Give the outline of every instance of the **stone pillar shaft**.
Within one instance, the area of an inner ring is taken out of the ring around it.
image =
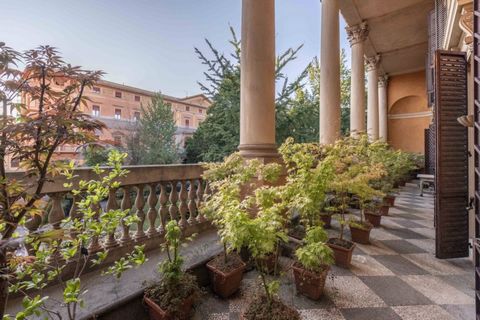
[[[372,57],[367,57],[368,88],[368,94],[367,117],[367,132],[369,136],[372,141],[378,140],[379,134],[379,123],[378,92],[378,74],[377,67],[379,60],[379,56]]]
[[[388,76],[384,75],[379,78],[378,86],[379,104],[379,139],[384,142],[388,142],[388,102],[387,98],[388,86]]]
[[[239,150],[245,157],[276,157],[275,130],[275,0],[243,0],[242,15],[241,72],[240,144]]]
[[[340,103],[340,49],[339,26],[339,7],[338,0],[322,0],[321,41],[321,68],[320,91],[320,144],[333,144],[340,136],[340,118],[341,114]]]
[[[352,53],[351,62],[351,97],[350,101],[351,105],[350,122],[350,131],[352,136],[354,136],[365,131],[365,76],[364,53],[364,42],[368,35],[368,27],[365,22],[358,25],[346,28],[347,33],[351,46]]]

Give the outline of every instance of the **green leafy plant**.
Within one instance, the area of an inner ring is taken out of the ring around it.
[[[289,204],[289,208],[299,212],[306,228],[314,227],[320,223],[320,216],[325,207],[328,188],[334,176],[334,171],[333,162],[325,158],[325,150],[321,146],[310,144],[298,144],[294,143],[293,139],[289,137],[279,149],[281,155],[287,169],[287,181],[285,185],[285,199]]]
[[[310,227],[307,231],[306,236],[303,241],[303,245],[296,250],[296,256],[301,265],[307,270],[315,272],[321,272],[325,267],[334,263],[334,258],[332,249],[326,245],[328,238],[327,232],[320,226],[313,227]]]
[[[10,260],[9,266],[15,276],[10,285],[11,292],[18,293],[25,296],[23,314],[35,307],[45,316],[63,319],[60,309],[50,307],[45,296],[41,299],[41,303],[31,295],[30,290],[42,290],[50,283],[57,283],[63,288],[63,301],[67,314],[67,319],[72,320],[77,319],[78,309],[84,307],[84,297],[88,290],[81,284],[81,276],[89,266],[100,265],[108,256],[108,251],[91,251],[89,247],[92,242],[115,232],[122,222],[129,227],[139,219],[128,215],[128,210],[112,210],[106,211],[100,210],[100,202],[108,196],[111,189],[116,189],[121,186],[117,179],[126,176],[128,171],[120,167],[127,154],[121,154],[117,151],[112,151],[109,155],[108,163],[109,169],[102,169],[98,165],[92,168],[99,180],[79,180],[77,189],[73,189],[75,177],[74,165],[73,161],[62,172],[66,179],[65,188],[73,188],[72,193],[77,199],[76,203],[77,211],[72,215],[62,220],[58,226],[40,232],[26,235],[24,241],[31,249],[32,255],[25,257],[19,257]],[[102,275],[113,275],[118,278],[128,269],[141,265],[147,260],[143,252],[143,246],[136,246],[132,252],[117,260]],[[73,275],[66,277],[64,273],[65,268],[72,265],[74,271]],[[4,319],[11,319],[6,315]],[[15,318],[19,317],[18,313]]]
[[[192,237],[187,238],[182,241],[182,232],[176,220],[170,220],[165,227],[165,241],[162,245],[162,249],[167,253],[167,259],[159,265],[159,271],[162,275],[161,281],[151,286],[145,290],[145,295],[156,303],[164,310],[168,312],[173,319],[182,319],[188,315],[189,310],[183,310],[182,305],[185,299],[191,298],[194,299],[199,295],[200,291],[196,281],[195,277],[185,272],[183,269],[184,260],[179,251],[183,241],[191,241]]]

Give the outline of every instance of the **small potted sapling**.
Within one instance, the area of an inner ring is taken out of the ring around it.
[[[297,291],[313,300],[319,300],[322,296],[327,276],[330,269],[330,265],[334,263],[334,257],[332,249],[325,243],[328,239],[328,235],[324,229],[320,226],[308,228],[308,230],[302,246],[296,250],[296,256],[297,260],[292,267]]]
[[[179,253],[179,249],[182,242],[182,233],[177,221],[173,220],[167,223],[165,230],[165,242],[161,245],[167,254],[167,260],[159,265],[159,270],[163,276],[160,282],[153,285],[145,290],[144,300],[149,310],[150,319],[155,320],[185,320],[190,319],[194,302],[198,298],[200,291],[195,277],[183,271],[183,265],[184,261],[182,257]]]
[[[229,297],[239,289],[246,265],[238,254],[246,245],[245,233],[242,229],[244,225],[241,220],[248,219],[252,212],[247,209],[244,200],[245,193],[249,190],[254,190],[260,181],[273,182],[279,177],[280,169],[279,164],[261,164],[257,159],[245,161],[239,154],[235,153],[228,157],[221,163],[206,164],[206,170],[203,176],[208,182],[212,191],[204,203],[202,209],[206,215],[218,229],[218,234],[223,245],[224,249],[223,253],[212,260],[207,264],[210,276],[213,291],[223,298]]]
[[[369,219],[366,219],[366,212],[377,217],[382,218],[378,210],[368,211],[368,209],[374,201],[375,198],[383,196],[382,193],[372,188],[369,184],[371,180],[380,178],[383,173],[382,167],[377,165],[364,166],[364,168],[369,170],[358,173],[356,177],[351,180],[350,190],[359,200],[360,210],[359,219],[351,219],[348,224],[350,228],[352,240],[357,243],[366,244],[370,244],[370,232],[374,226]],[[377,224],[381,224],[379,220]]]
[[[259,273],[262,286],[261,293],[253,299],[241,316],[242,320],[268,319],[285,320],[294,320],[301,319],[298,311],[284,304],[277,296],[280,284],[278,280],[269,280],[266,269],[262,264],[268,256],[274,254],[279,242],[286,242],[288,239],[285,226],[285,204],[281,187],[264,186],[257,189],[252,196],[245,197],[244,204],[251,209],[255,208],[255,214],[238,220],[239,227],[238,230],[246,240],[245,244],[249,251]]]

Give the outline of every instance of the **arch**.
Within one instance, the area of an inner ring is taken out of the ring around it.
[[[405,114],[423,112],[428,112],[429,110],[425,99],[417,95],[410,95],[401,98],[397,100],[390,106],[389,110],[389,114]]]

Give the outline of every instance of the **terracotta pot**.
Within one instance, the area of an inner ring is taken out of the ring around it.
[[[370,226],[365,228],[359,228],[352,226],[350,226],[352,241],[362,244],[370,244],[369,238],[372,227]]]
[[[364,212],[366,220],[372,224],[374,228],[375,227],[379,227],[381,223],[381,221],[382,215],[379,215],[379,214]]]
[[[164,310],[157,304],[152,300],[145,296],[144,297],[144,301],[148,308],[149,312],[149,318],[152,320],[187,320],[191,318],[191,316],[194,300],[193,295],[185,299],[179,309],[184,312],[183,316],[174,317],[168,312]]]
[[[246,265],[243,261],[237,268],[226,273],[218,269],[212,264],[213,260],[206,264],[207,269],[208,268],[213,291],[218,295],[223,298],[227,298],[237,291],[239,288],[243,277],[243,273],[246,267]]]
[[[298,263],[297,263],[292,266],[297,292],[308,297],[313,300],[319,300],[323,293],[327,276],[330,269],[327,265],[324,270],[320,273],[311,272],[305,269]]]
[[[326,229],[330,229],[331,227],[331,225],[332,215],[328,214],[321,214],[320,216],[321,220],[324,224],[324,228]]]
[[[258,265],[262,268],[265,268],[264,272],[268,274],[272,274],[275,272],[275,268],[277,260],[277,254],[271,254],[264,258],[258,259],[257,260]]]
[[[389,210],[390,206],[386,205],[381,205],[379,209],[379,213],[382,215],[388,216],[389,214]]]
[[[350,266],[352,258],[353,251],[355,247],[355,244],[349,241],[345,240],[342,240],[352,245],[349,249],[331,242],[337,239],[329,239],[327,245],[333,250],[335,259],[335,264],[342,267],[347,268]]]
[[[394,208],[395,202],[396,197],[392,195],[388,195],[384,197],[384,203],[389,206]]]

